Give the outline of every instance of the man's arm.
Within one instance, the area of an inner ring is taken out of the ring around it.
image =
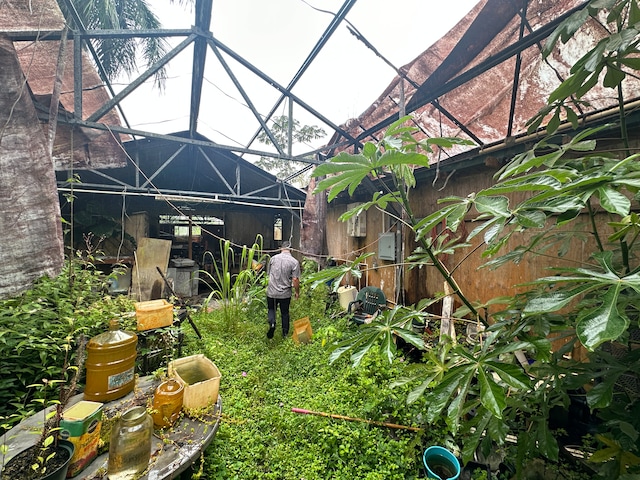
[[[293,280],[293,285],[295,293],[295,298],[298,299],[299,297],[299,286],[300,286],[298,277],[294,277]]]

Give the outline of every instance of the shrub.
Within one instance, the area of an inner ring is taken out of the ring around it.
[[[67,262],[61,274],[54,278],[44,277],[35,282],[32,288],[16,297],[0,301],[0,323],[4,327],[0,332],[0,356],[3,366],[3,373],[0,379],[0,417],[8,418],[10,424],[39,409],[41,404],[35,401],[40,395],[38,389],[29,385],[41,384],[43,379],[61,379],[65,353],[69,347],[73,351],[79,335],[91,337],[106,329],[110,320],[125,311],[133,311],[133,303],[126,297],[111,298],[106,293],[108,276],[94,268],[91,263]]]

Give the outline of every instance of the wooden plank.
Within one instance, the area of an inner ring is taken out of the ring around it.
[[[138,243],[138,247],[135,253],[135,263],[132,273],[132,286],[131,291],[132,297],[138,301],[145,301],[159,299],[163,297],[164,283],[161,275],[157,270],[158,267],[166,276],[171,249],[172,241],[148,238],[141,238]]]
[[[453,319],[451,318],[453,310],[453,296],[449,286],[445,281],[444,286],[445,297],[443,299],[443,305],[441,322],[440,333],[440,342],[445,335],[450,337],[455,345],[456,341],[456,334]]]

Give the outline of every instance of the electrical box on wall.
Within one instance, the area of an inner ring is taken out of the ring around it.
[[[396,237],[395,233],[383,233],[379,235],[378,246],[378,258],[382,260],[387,260],[396,261]]]
[[[353,237],[366,237],[366,210],[357,215],[353,216],[347,220],[347,235]],[[347,205],[347,209],[350,210],[359,206],[360,204],[355,203]]]

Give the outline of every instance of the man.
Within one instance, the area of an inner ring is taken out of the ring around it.
[[[298,261],[291,255],[290,248],[290,242],[285,241],[282,244],[280,253],[273,256],[270,261],[268,267],[268,275],[267,298],[269,329],[267,333],[267,338],[273,338],[276,326],[276,310],[279,304],[281,314],[283,338],[288,336],[290,320],[289,309],[292,293],[292,285],[294,290],[296,299],[299,299],[299,288],[300,266]]]

